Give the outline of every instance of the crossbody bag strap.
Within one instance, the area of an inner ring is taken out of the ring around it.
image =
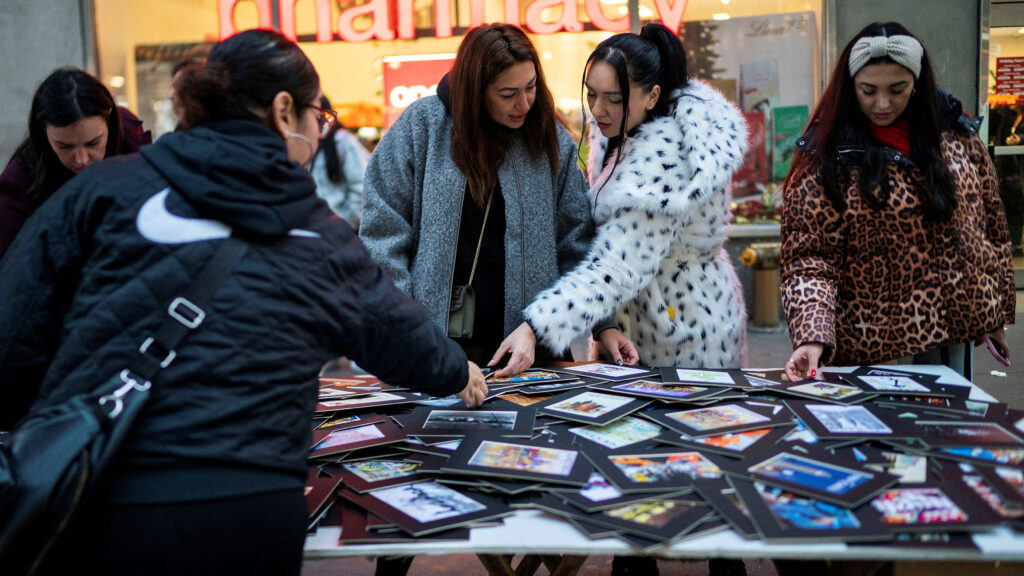
[[[466,286],[471,286],[474,278],[479,256],[481,251],[482,243],[487,221],[493,200],[494,192],[492,191],[488,198],[488,202],[485,209],[485,212],[480,235],[476,249],[470,275]]]
[[[147,338],[140,347],[140,353],[130,367],[132,374],[144,381],[150,380],[159,370],[168,366],[176,356],[176,348],[190,332],[199,327],[206,318],[206,312],[203,308],[223,281],[232,274],[236,265],[248,247],[247,243],[235,237],[229,237],[224,241],[211,258],[200,274],[181,295],[173,299],[166,309],[166,317],[154,336]]]

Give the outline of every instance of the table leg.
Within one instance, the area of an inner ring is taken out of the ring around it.
[[[478,559],[485,568],[489,576],[516,576],[516,573],[512,571],[511,563],[508,557],[502,555],[486,554],[477,554]]]

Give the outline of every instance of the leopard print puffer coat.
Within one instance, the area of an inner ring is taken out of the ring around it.
[[[917,353],[943,345],[968,341],[1015,320],[1015,292],[1009,236],[993,165],[979,136],[957,125],[943,132],[941,149],[957,186],[958,205],[950,221],[942,223],[927,220],[914,187],[919,185],[919,168],[896,151],[886,149],[891,196],[880,210],[867,205],[857,186],[858,170],[856,164],[838,168],[849,172],[839,179],[850,183],[843,192],[846,208],[840,213],[824,195],[820,168],[798,176],[784,192],[781,259],[782,297],[794,347],[807,343],[821,343],[826,347],[822,362],[837,365],[858,365],[885,361]]]

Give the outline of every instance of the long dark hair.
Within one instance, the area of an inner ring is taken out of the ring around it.
[[[114,100],[109,91],[99,80],[78,68],[64,67],[55,70],[40,84],[33,98],[28,120],[28,136],[16,149],[11,159],[19,158],[27,169],[32,180],[28,195],[34,201],[40,204],[73,176],[74,172],[63,165],[50,144],[46,134],[47,126],[62,127],[69,126],[85,118],[100,116],[106,120],[108,132],[104,158],[117,155],[120,146],[121,124]]]
[[[254,121],[270,127],[272,122],[269,109],[276,94],[283,91],[291,94],[296,107],[307,105],[319,105],[320,80],[315,68],[297,45],[275,31],[253,29],[238,33],[217,44],[210,53],[205,66],[185,67],[179,93],[183,107],[182,128],[187,129],[209,122],[234,119]]]
[[[844,183],[839,180],[849,174],[838,165],[837,152],[841,133],[852,134],[855,145],[865,150],[859,169],[858,188],[866,203],[877,209],[885,206],[891,193],[883,147],[871,136],[869,121],[860,110],[855,91],[854,80],[849,71],[849,57],[854,44],[860,39],[866,37],[904,35],[914,37],[905,27],[895,22],[871,23],[849,41],[839,58],[825,90],[809,121],[807,152],[797,149],[792,165],[784,184],[785,189],[808,171],[820,168],[825,195],[837,210],[845,209],[843,194]],[[948,222],[956,207],[955,188],[952,175],[941,153],[942,116],[941,97],[926,49],[922,56],[920,73],[915,82],[914,90],[902,115],[909,123],[911,157],[923,176],[921,185],[915,187],[928,219]],[[884,56],[869,60],[864,66],[882,63],[896,63],[890,57]]]
[[[466,177],[468,191],[476,204],[482,208],[488,191],[497,179],[498,170],[504,161],[509,142],[510,134],[498,126],[489,116],[486,109],[486,89],[504,71],[517,63],[533,62],[537,77],[535,102],[527,114],[522,130],[528,150],[534,158],[546,153],[553,177],[557,178],[559,167],[557,125],[558,121],[553,98],[547,85],[536,49],[522,30],[509,24],[495,23],[482,25],[470,30],[460,45],[449,78],[453,127],[451,150],[453,161]]]
[[[334,122],[327,134],[320,139],[317,156],[322,156],[324,161],[325,169],[328,180],[334,184],[341,184],[344,180],[344,174],[342,168],[342,160],[339,156],[335,140],[335,136],[339,130],[343,128],[340,122]],[[331,103],[326,96],[322,96],[320,102],[320,107],[328,110],[332,109]],[[348,189],[345,193],[347,200]]]

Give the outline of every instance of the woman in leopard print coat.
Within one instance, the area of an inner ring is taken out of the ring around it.
[[[919,41],[897,23],[884,23],[867,26],[847,46],[804,135],[784,187],[781,266],[783,301],[795,350],[786,368],[791,378],[810,377],[820,364],[857,365],[898,359],[907,363],[947,364],[969,378],[972,355],[971,341],[991,338],[998,352],[1008,354],[1002,327],[1014,320],[1015,294],[1009,236],[992,163],[973,123],[963,115],[960,103],[937,88],[928,58]]]
[[[680,39],[659,24],[648,24],[640,34],[617,34],[599,45],[587,62],[585,82],[592,117],[589,161],[590,197],[598,232],[586,258],[524,311],[538,336],[554,350],[564,350],[573,338],[596,326],[597,335],[614,359],[637,360],[648,366],[740,368],[745,350],[745,312],[740,285],[723,246],[730,220],[730,179],[741,164],[746,146],[746,128],[740,112],[713,88],[687,77]],[[605,325],[622,329],[601,331]]]

